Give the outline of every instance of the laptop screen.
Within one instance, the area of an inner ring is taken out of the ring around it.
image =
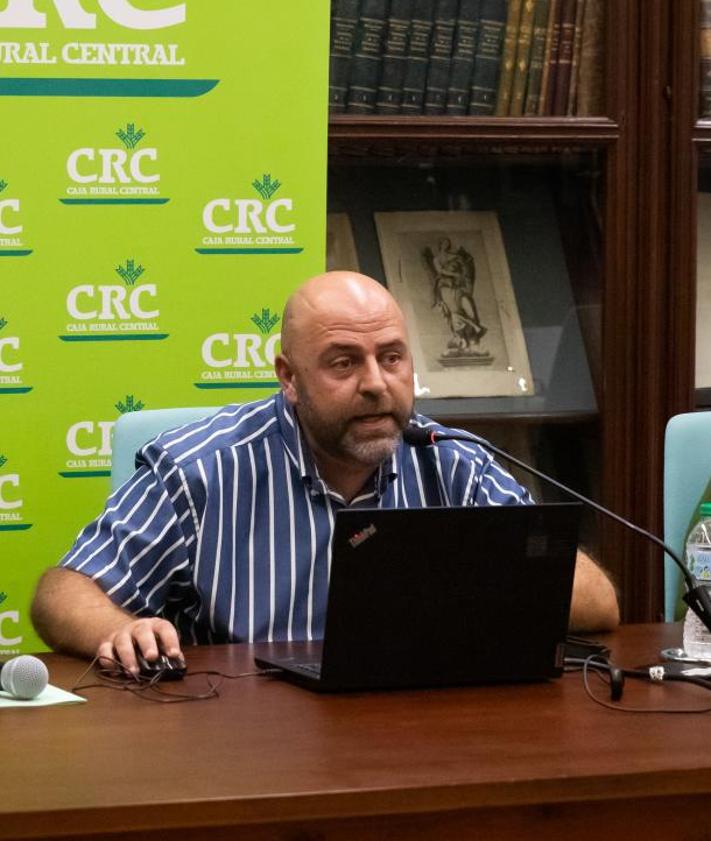
[[[446,685],[507,680],[530,680],[559,674],[560,664],[557,652],[567,630],[575,562],[580,503],[470,508],[382,509],[346,509],[338,511],[333,542],[331,575],[321,674],[321,679],[347,688],[359,686]]]

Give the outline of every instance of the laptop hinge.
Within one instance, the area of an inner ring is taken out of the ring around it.
[[[564,665],[565,655],[565,642],[561,642],[556,646],[555,667],[561,669],[562,669]]]

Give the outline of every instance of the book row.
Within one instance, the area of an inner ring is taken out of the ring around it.
[[[699,91],[700,103],[699,116],[703,119],[711,118],[711,0],[700,0],[700,80]]]
[[[532,116],[597,115],[603,114],[604,0],[332,0],[329,105],[330,113],[401,115],[467,115]]]

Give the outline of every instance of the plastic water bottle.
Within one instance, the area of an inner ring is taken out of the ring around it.
[[[685,560],[691,572],[700,584],[705,584],[711,588],[711,502],[705,502],[700,505],[698,522],[689,535],[686,545]],[[689,608],[686,614],[683,631],[683,647],[687,656],[697,659],[711,661],[711,634],[695,613]]]

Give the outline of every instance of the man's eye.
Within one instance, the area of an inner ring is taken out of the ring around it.
[[[386,355],[384,359],[385,364],[390,366],[398,364],[402,358],[401,354],[394,352]]]
[[[333,360],[331,364],[334,369],[339,370],[346,370],[351,366],[352,362],[350,358],[344,357]]]

